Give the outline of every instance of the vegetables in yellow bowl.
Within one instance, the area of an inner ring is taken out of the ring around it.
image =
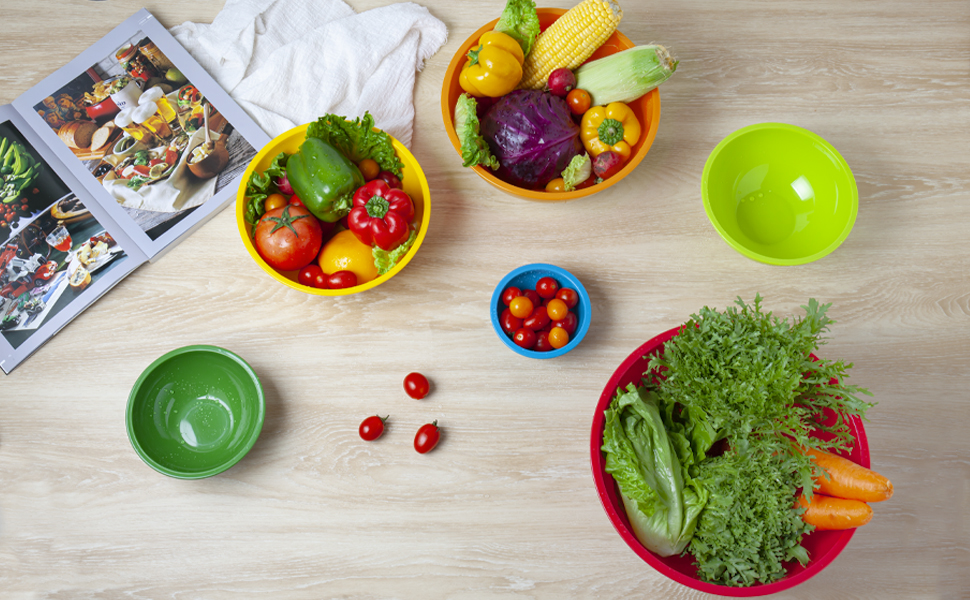
[[[370,114],[352,121],[332,114],[290,130],[273,139],[254,158],[243,175],[237,195],[236,210],[237,227],[246,250],[259,267],[279,283],[306,293],[324,296],[348,295],[376,287],[394,277],[415,256],[428,230],[431,209],[430,192],[426,176],[414,157],[402,143],[375,127]],[[380,246],[364,233],[365,227],[381,231]],[[387,240],[386,224],[393,222],[393,239]]]

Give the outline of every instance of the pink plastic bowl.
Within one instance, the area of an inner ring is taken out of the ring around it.
[[[640,382],[649,361],[649,354],[662,353],[664,343],[678,334],[679,326],[658,335],[635,350],[616,370],[601,394],[592,423],[590,452],[592,472],[602,504],[611,522],[623,540],[638,556],[665,576],[693,589],[723,596],[746,597],[768,595],[792,588],[816,575],[835,560],[854,534],[855,529],[836,531],[816,531],[806,536],[801,544],[809,551],[810,561],[805,567],[795,562],[789,566],[786,577],[773,583],[745,588],[711,584],[698,579],[692,555],[660,557],[647,549],[638,541],[631,528],[616,484],[611,475],[604,471],[605,456],[601,450],[604,425],[604,413],[612,400],[618,387]],[[870,465],[868,443],[861,420],[854,417],[848,422],[856,441],[852,453],[846,457],[868,469]]]

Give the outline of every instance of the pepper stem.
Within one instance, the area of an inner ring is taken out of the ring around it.
[[[613,146],[623,140],[624,130],[622,123],[615,119],[607,118],[602,121],[597,130],[598,136],[601,141],[609,146]]]
[[[470,66],[478,64],[478,57],[481,50],[481,44],[472,48],[466,55],[470,62],[469,65]]]
[[[369,217],[381,219],[386,215],[390,207],[389,202],[381,196],[375,195],[368,200],[365,205]]]

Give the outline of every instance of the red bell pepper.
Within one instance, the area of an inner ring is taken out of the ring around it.
[[[403,190],[392,188],[382,179],[374,179],[356,190],[352,202],[352,208],[347,218],[348,227],[362,243],[389,251],[398,247],[408,239],[410,232],[410,225],[414,215],[414,207],[411,199]]]

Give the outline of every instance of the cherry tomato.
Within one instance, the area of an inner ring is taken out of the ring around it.
[[[552,347],[558,349],[568,344],[569,340],[569,334],[561,327],[553,327],[548,334],[549,338],[549,342]]]
[[[289,203],[290,205],[299,206],[303,206],[303,204],[299,197],[295,195],[292,195],[289,199]]]
[[[569,312],[562,320],[554,321],[553,323],[553,327],[559,327],[565,330],[570,335],[575,333],[578,323],[578,319],[575,313]]]
[[[554,298],[559,288],[558,282],[554,278],[546,276],[539,279],[536,285],[536,291],[539,296],[544,299],[549,299]]]
[[[549,331],[544,331],[539,331],[536,335],[536,344],[532,349],[536,351],[545,352],[553,349],[549,342]]]
[[[513,338],[514,343],[519,346],[526,349],[530,349],[534,347],[537,341],[537,336],[535,331],[526,327],[522,327],[514,333]]]
[[[380,171],[376,177],[383,180],[392,188],[403,189],[403,186],[400,178],[393,173],[389,171]]]
[[[546,184],[545,191],[550,192],[564,192],[566,191],[564,179],[560,177],[561,178],[556,178],[550,181]]]
[[[530,289],[522,292],[522,295],[528,298],[533,304],[533,306],[538,306],[542,304],[542,300],[535,290]]]
[[[585,90],[574,87],[566,96],[566,101],[572,113],[577,115],[581,115],[587,111],[591,105],[591,95]]]
[[[380,167],[376,161],[370,158],[365,158],[357,164],[358,167],[367,182],[376,178],[380,171]]]
[[[341,270],[329,275],[327,278],[327,289],[344,289],[354,287],[357,285],[358,280],[357,276],[353,271],[345,270]]]
[[[264,202],[264,210],[267,212],[285,206],[289,203],[285,196],[281,194],[275,193],[268,196]]]
[[[405,377],[404,382],[404,388],[408,396],[414,399],[423,399],[428,393],[430,389],[430,385],[428,379],[420,373],[412,372]]]
[[[569,313],[569,309],[566,303],[562,300],[558,298],[554,298],[549,300],[545,308],[546,308],[549,318],[555,321],[561,320]]]
[[[529,317],[532,313],[534,309],[534,303],[526,296],[520,296],[513,299],[509,306],[509,309],[512,315],[518,318],[524,319]]]
[[[414,448],[419,454],[424,454],[432,450],[438,444],[440,437],[440,429],[437,425],[437,421],[428,424],[422,425],[417,432],[414,442]]]
[[[316,287],[315,282],[320,275],[324,275],[322,269],[316,264],[310,264],[300,270],[298,276],[298,282],[302,285],[313,287]]]
[[[562,300],[566,305],[568,309],[575,308],[579,301],[578,293],[574,290],[569,288],[561,288],[556,294],[556,298]]]
[[[537,332],[542,329],[551,322],[545,306],[538,306],[533,311],[531,315],[523,321],[523,326]]]
[[[522,319],[514,316],[508,308],[505,308],[500,317],[500,323],[503,330],[507,335],[511,335],[518,329],[522,327]]]
[[[509,306],[514,298],[521,296],[521,290],[517,287],[511,286],[503,290],[502,301],[505,306]]]
[[[359,427],[359,434],[362,439],[366,441],[373,441],[380,437],[384,432],[385,422],[388,417],[375,416],[366,417]]]

